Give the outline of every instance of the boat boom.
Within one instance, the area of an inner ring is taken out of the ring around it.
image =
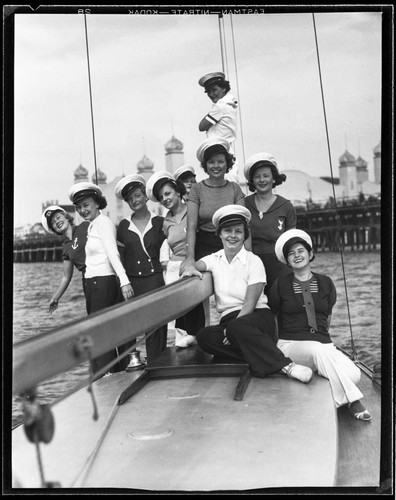
[[[138,297],[125,303],[118,304],[79,320],[74,321],[54,330],[20,342],[15,344],[13,350],[13,394],[20,394],[33,388],[39,383],[60,373],[65,372],[79,365],[89,358],[81,352],[81,344],[87,342],[90,346],[92,357],[96,357],[119,345],[150,332],[184,314],[213,293],[212,274],[205,272],[202,280],[197,277],[189,277]]]

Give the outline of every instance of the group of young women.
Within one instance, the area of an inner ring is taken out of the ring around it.
[[[79,215],[87,222],[73,227],[64,210],[57,206],[48,207],[43,214],[44,227],[64,236],[64,276],[50,303],[50,311],[55,310],[59,299],[70,281],[74,264],[82,273],[88,314],[155,289],[186,276],[202,276],[202,272],[210,271],[213,277],[216,308],[221,317],[219,325],[209,325],[202,303],[176,321],[176,328],[186,333],[185,346],[197,342],[201,348],[219,358],[230,358],[247,362],[255,375],[261,377],[280,371],[304,383],[310,382],[314,371],[329,379],[336,407],[348,405],[354,417],[360,420],[370,420],[371,416],[360,401],[363,396],[357,387],[361,371],[333,345],[329,333],[331,313],[336,300],[335,286],[330,278],[312,271],[313,247],[309,234],[296,228],[296,212],[291,202],[272,191],[287,179],[279,173],[276,160],[272,155],[262,152],[253,155],[246,162],[243,170],[251,195],[245,196],[238,183],[225,178],[236,161],[227,138],[211,135],[198,147],[197,158],[207,177],[196,183],[193,166],[182,166],[174,175],[166,171],[157,172],[147,181],[140,175],[129,175],[120,180],[115,189],[115,195],[126,202],[132,210],[131,217],[121,221],[117,229],[101,211],[107,204],[99,187],[90,183],[78,183],[71,187],[69,195]],[[124,370],[128,361],[114,363],[120,353],[134,349],[134,340],[94,360],[93,372]],[[164,325],[145,339],[148,364],[166,348],[168,326]],[[167,210],[165,217],[154,214],[147,207],[148,199],[161,203]],[[161,263],[161,248],[165,240],[170,250],[169,259]],[[214,86],[222,84],[218,73],[211,81]],[[210,77],[203,84],[210,90]],[[208,114],[207,121],[216,120]],[[83,254],[85,240],[85,265]]]

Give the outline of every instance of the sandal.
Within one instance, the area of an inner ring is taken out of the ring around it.
[[[348,404],[348,408],[353,417],[358,420],[369,421],[373,418],[372,417],[369,411],[364,407],[360,401],[356,401]]]

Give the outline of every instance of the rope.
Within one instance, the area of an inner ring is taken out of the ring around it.
[[[96,183],[98,186],[98,177],[96,157],[95,135],[94,124],[93,108],[92,97],[91,80],[90,69],[89,55],[88,42],[88,37],[87,26],[86,15],[84,12],[85,34],[86,41],[87,63],[88,70],[89,90],[90,99],[91,115],[92,130],[93,138],[93,147],[94,157],[95,173]]]
[[[113,406],[105,424],[101,433],[97,440],[93,450],[83,465],[80,471],[72,482],[70,487],[74,487],[80,476],[83,474],[80,484],[81,487],[86,480],[87,476],[91,469],[94,461],[97,455],[101,445],[103,443],[104,439],[117,412],[119,407],[119,395],[117,398]]]
[[[239,85],[237,68],[236,55],[235,42],[233,25],[232,14],[230,13],[231,30],[232,36],[233,49],[234,59],[235,72],[236,78],[237,92],[239,107],[239,116],[241,135],[241,140],[243,159],[243,163],[245,163],[245,155],[244,140],[243,136],[242,119],[241,102],[239,92]]]
[[[339,215],[337,209],[337,201],[335,192],[335,188],[332,163],[330,149],[330,145],[328,129],[324,95],[319,54],[319,50],[316,30],[315,17],[314,13],[312,13],[314,31],[318,66],[320,84],[324,117],[328,152],[332,184],[333,195],[335,208],[334,207],[335,216],[339,230],[339,245],[342,267],[343,277],[346,299],[347,308],[351,342],[352,358],[355,362],[357,359],[357,353],[355,347],[353,336],[351,319],[346,278],[342,247],[341,234],[341,224]]]

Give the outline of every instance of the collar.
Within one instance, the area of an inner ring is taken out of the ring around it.
[[[231,262],[231,263],[235,261],[237,259],[244,265],[248,264],[247,263],[248,257],[248,251],[244,248],[246,247],[242,246],[241,250],[235,255]],[[223,260],[228,263],[227,257],[226,257],[224,249],[223,249],[218,252],[219,257]]]

